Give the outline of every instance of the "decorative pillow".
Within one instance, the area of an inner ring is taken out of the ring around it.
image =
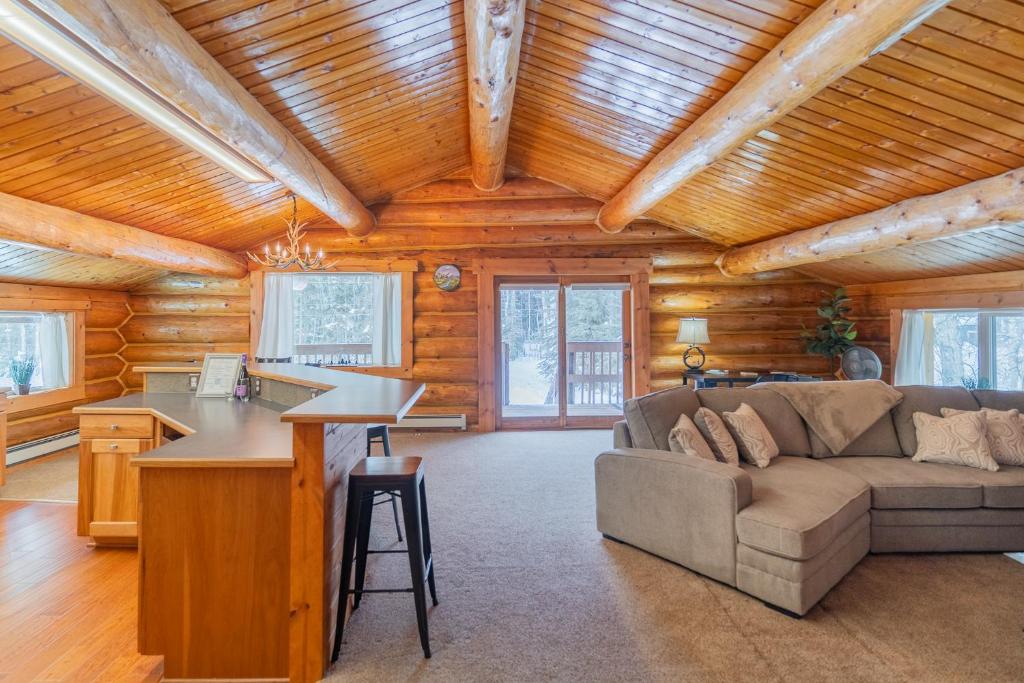
[[[740,407],[734,412],[724,412],[723,417],[735,438],[741,456],[748,462],[755,465],[759,468],[766,468],[770,463],[771,459],[779,455],[779,449],[769,430],[755,410],[745,403],[741,403]]]
[[[989,408],[982,408],[981,412],[986,422],[988,442],[994,459],[998,464],[1024,466],[1024,422],[1018,409],[1014,409],[1002,411]],[[943,417],[947,417],[972,412],[950,408],[941,408]]]
[[[689,416],[683,412],[669,434],[668,442],[671,451],[693,455],[711,461],[716,461],[716,457],[694,422]]]
[[[912,459],[916,462],[931,462],[966,466],[991,471],[998,471],[999,465],[993,458],[987,435],[987,424],[982,412],[972,411],[948,417],[940,417],[917,411],[913,414],[917,443],[917,449]]]
[[[708,408],[702,407],[695,412],[694,421],[718,461],[739,466],[739,455],[736,444],[723,421],[715,412]]]

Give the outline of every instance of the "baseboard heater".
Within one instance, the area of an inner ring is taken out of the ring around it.
[[[79,433],[77,429],[59,434],[45,437],[7,448],[7,462],[8,466],[47,455],[54,452],[78,445],[79,441]]]
[[[423,414],[409,415],[399,421],[394,427],[400,429],[420,429],[439,428],[465,430],[467,425],[465,414],[439,414],[435,415]]]

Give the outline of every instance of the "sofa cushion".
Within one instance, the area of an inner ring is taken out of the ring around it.
[[[716,461],[716,457],[691,417],[685,414],[681,414],[669,435],[669,446],[671,451],[691,455],[712,461]]]
[[[979,470],[972,470],[973,477],[983,488],[983,505],[987,508],[1024,508],[1024,467],[1010,466],[1003,465],[997,473]]]
[[[962,410],[977,411],[980,407],[969,390],[959,387],[907,386],[901,386],[896,388],[904,395],[904,400],[892,410],[893,419],[903,454],[907,456],[913,456],[918,448],[913,417],[914,412],[922,412],[939,417],[941,408],[946,407]]]
[[[981,407],[999,410],[1006,410],[1017,409],[1024,413],[1024,392],[1020,391],[984,390],[974,390],[972,394]]]
[[[1001,465],[1024,466],[1024,422],[1018,409],[1011,409],[1005,411],[982,407],[981,411],[987,426],[987,438],[993,458]],[[950,408],[942,408],[942,414],[946,417],[964,413]]]
[[[852,442],[840,454],[834,454],[812,430],[808,429],[808,433],[812,458],[823,458],[849,456],[875,456],[904,457],[893,421],[891,412],[886,412],[879,420],[860,436]]]
[[[779,449],[771,433],[758,414],[748,405],[744,403],[734,412],[723,412],[722,417],[734,438],[740,453],[744,460],[761,468],[769,466],[771,460],[780,454]]]
[[[675,425],[680,415],[684,413],[691,417],[700,406],[693,390],[687,387],[678,387],[657,392],[626,401],[624,405],[624,413],[634,447],[644,449],[669,450],[669,432]]]
[[[984,414],[979,411],[955,411],[950,417],[938,417],[922,412],[915,413],[913,417],[916,428],[917,450],[913,457],[914,462],[929,462],[962,466],[998,472],[999,466],[993,457],[992,449],[987,436],[987,422]]]
[[[999,526],[1024,526],[1024,509],[1009,509],[976,508],[972,509],[949,509],[943,510],[933,509],[871,510],[871,522],[873,526],[888,526],[909,527],[918,526],[961,527],[978,526],[982,527]]]
[[[695,413],[694,422],[718,461],[738,466],[740,461],[738,448],[733,437],[721,416],[710,409],[702,406]]]
[[[798,457],[779,456],[765,470],[749,465],[741,466],[750,476],[753,486],[752,502],[737,513],[736,528],[740,543],[765,552],[796,560],[805,560],[815,556],[832,543],[834,539],[870,509],[869,485],[856,477],[836,472],[822,463]]]
[[[725,412],[735,412],[742,403],[746,403],[757,413],[768,428],[783,455],[798,456],[809,456],[811,452],[805,424],[800,416],[785,398],[773,392],[746,388],[713,388],[696,390],[696,395],[701,405],[712,410],[720,415]]]
[[[977,475],[983,471],[954,465],[915,462],[906,458],[869,457],[830,458],[821,463],[867,482],[871,487],[871,507],[878,509],[926,508],[944,509],[951,508],[976,508],[983,506],[984,496],[983,488]]]

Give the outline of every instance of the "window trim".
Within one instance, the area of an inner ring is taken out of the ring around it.
[[[329,269],[319,273],[401,273],[402,292],[401,355],[400,365],[394,366],[369,365],[365,366],[330,366],[344,371],[396,378],[411,378],[413,366],[414,282],[415,273],[419,271],[419,262],[411,259],[371,259],[337,260]],[[302,273],[301,269],[294,266],[288,269],[274,269],[250,264],[250,331],[249,352],[250,358],[256,359],[255,353],[258,346],[263,313],[264,286],[264,275],[268,272],[285,272]]]
[[[4,300],[0,307],[5,311],[28,311],[46,313],[65,313],[70,317],[69,326],[69,358],[71,365],[70,377],[71,383],[68,387],[38,391],[25,395],[9,394],[7,398],[8,406],[7,410],[9,419],[23,412],[86,399],[85,365],[85,313],[91,306],[91,302],[20,298]]]

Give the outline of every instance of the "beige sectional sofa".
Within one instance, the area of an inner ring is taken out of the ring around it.
[[[1024,392],[968,391],[957,387],[897,387],[905,398],[838,455],[832,454],[783,396],[763,389],[670,389],[626,402],[624,421],[614,425],[614,448],[596,459],[597,526],[605,536],[643,549],[734,587],[792,614],[804,615],[869,552],[1024,551],[1024,467],[1002,466],[999,472],[910,460],[917,447],[912,413],[920,411],[939,416],[941,407],[977,410],[981,407],[1024,410]],[[754,408],[771,431],[782,453],[764,470],[745,464],[738,467],[669,451],[668,434],[682,412],[692,417],[701,405],[719,412],[735,410],[744,401]]]

